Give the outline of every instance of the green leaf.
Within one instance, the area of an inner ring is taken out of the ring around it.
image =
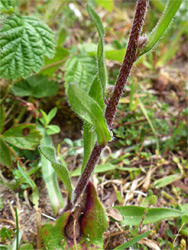
[[[29,185],[32,189],[32,199],[33,197],[32,201],[36,208],[38,208],[39,194],[38,189],[35,183],[31,178],[28,173],[24,170],[25,169],[18,164],[20,163],[17,163],[17,166],[19,171],[24,178],[25,180]]]
[[[5,131],[5,132],[3,135],[4,140],[9,143],[19,148],[23,149],[34,150],[36,147],[40,142],[41,136],[39,132],[35,129],[35,125],[31,124],[23,124],[21,125],[16,125]]]
[[[154,182],[154,184],[156,188],[160,188],[168,185],[177,180],[181,179],[182,177],[182,175],[180,174],[173,174],[175,175],[170,175],[163,178],[159,179]]]
[[[148,231],[144,233],[137,236],[133,238],[129,241],[115,248],[114,250],[125,250],[125,248],[128,248],[132,246],[136,243],[140,241],[142,239],[146,237],[150,234],[151,231]]]
[[[53,59],[48,59],[50,58],[45,57],[45,65],[41,71],[40,70],[40,74],[49,76],[50,77],[58,70],[59,66],[60,66],[65,63],[69,55],[69,51],[66,49],[62,47],[56,47],[55,56],[54,55]]]
[[[84,91],[75,84],[69,84],[69,86],[67,92],[69,102],[74,112],[75,112],[86,122],[87,122],[93,126],[97,135],[98,144],[100,145],[104,145],[106,143],[111,140],[111,136],[107,126],[106,121],[104,117],[104,113],[94,99],[93,99]]]
[[[16,4],[15,5],[15,0],[0,0],[0,14],[3,15],[1,14],[6,13],[10,14],[14,11]]]
[[[83,161],[81,171],[81,173],[79,168],[79,171],[78,176],[82,173],[87,163],[93,149],[96,142],[97,138],[95,131],[93,131],[93,129],[91,125],[85,122],[84,123],[83,136],[84,152]]]
[[[167,208],[148,208],[147,207],[148,211],[143,222],[143,224],[147,224],[154,223],[161,220],[170,219],[182,216],[183,214],[183,212],[179,210]],[[113,208],[115,208],[120,212],[123,217],[123,220],[121,221],[122,225],[139,225],[139,224],[141,221],[144,214],[146,208],[137,206],[116,206]]]
[[[49,57],[53,57],[54,53],[54,49],[53,48],[55,44],[54,40],[54,36],[50,28],[39,20],[35,18],[27,17],[23,17],[18,14],[13,14],[4,20],[0,34],[0,45],[1,49],[0,60],[1,58],[0,70],[1,78],[10,79],[14,80],[21,77],[25,78],[33,72],[39,72],[41,68],[44,64],[44,55]]]
[[[47,129],[46,131],[48,135],[56,134],[60,132],[60,130],[59,126],[55,125],[49,125],[48,124]]]
[[[91,125],[87,123],[84,123],[84,128],[83,132],[84,132],[83,138],[84,146],[84,154],[82,166],[82,173],[86,165],[97,139],[95,131],[93,130]],[[98,74],[94,79],[89,92],[89,96],[91,96],[97,103],[101,108],[104,112],[105,108],[105,105],[103,97],[102,89],[98,76]]]
[[[55,215],[57,215],[60,209],[62,209],[64,205],[64,203],[60,189],[58,185],[57,176],[55,171],[52,166],[50,161],[48,161],[42,154],[41,156],[41,160],[42,174],[48,193],[52,208]],[[41,145],[45,146],[49,146],[53,147],[53,144],[51,139],[46,133],[44,128],[40,128],[43,136],[43,138],[41,141]]]
[[[105,51],[105,55],[106,59],[120,62],[121,63],[123,62],[125,55],[126,49],[121,49],[117,50],[111,50]]]
[[[1,104],[0,109],[0,133],[2,133],[4,127],[5,115],[5,111],[3,106]]]
[[[148,37],[148,40],[145,47],[143,49],[140,54],[140,56],[150,51],[157,43],[161,38],[167,29],[173,19],[173,18],[178,10],[183,0],[178,0],[176,1],[172,0],[168,0],[168,2],[162,16],[161,17],[159,21]]]
[[[114,7],[114,3],[113,0],[95,0],[97,3],[107,10],[107,11],[112,12]]]
[[[105,163],[107,164],[97,165],[95,168],[93,172],[94,174],[108,172],[108,171],[112,171],[117,169],[121,171],[133,172],[134,171],[139,171],[139,169],[137,168],[131,167],[133,168],[127,167],[120,167],[117,165],[113,165],[109,163]],[[77,168],[70,173],[71,177],[73,177],[80,176],[81,170],[80,172],[80,168]]]
[[[50,96],[56,95],[59,87],[58,82],[56,82],[52,80],[48,80],[48,77],[39,75],[35,76],[32,76],[26,79],[15,83],[11,89],[11,90],[14,95],[23,97],[24,96],[28,96],[38,98],[42,98]]]
[[[105,94],[107,83],[107,73],[105,61],[104,46],[104,29],[101,21],[100,18],[93,8],[89,5],[87,5],[87,10],[97,29],[99,36],[99,41],[97,51],[98,70],[98,73],[102,88],[103,92],[103,96],[105,96]]]
[[[34,249],[32,245],[28,244],[24,244],[18,249],[21,250],[33,250]]]
[[[0,138],[0,162],[1,164],[7,166],[7,167],[11,167],[11,154],[9,148],[3,140],[4,139]]]
[[[47,116],[48,116],[48,118],[49,124],[53,118],[54,118],[57,112],[57,107],[56,107],[51,110],[50,111]]]
[[[85,55],[79,55],[77,56],[71,56],[67,61],[65,65],[65,72],[66,70],[65,76],[66,88],[69,83],[76,83],[83,89],[88,92],[89,90],[97,70],[96,69],[96,61],[94,57]]]
[[[56,172],[59,178],[64,184],[68,193],[69,199],[71,199],[72,195],[72,186],[69,174],[69,172],[66,167],[61,164],[57,163],[56,159],[55,152],[54,148],[50,147],[42,146],[40,146],[39,149],[41,153],[47,160],[51,162],[52,166]]]
[[[39,119],[39,120],[43,125],[45,128],[46,128],[49,123],[48,117],[46,113],[47,112],[45,112],[42,110],[40,110],[41,114],[42,114],[42,118]]]

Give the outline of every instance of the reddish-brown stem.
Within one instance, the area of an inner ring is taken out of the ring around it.
[[[137,43],[142,27],[145,17],[147,7],[149,0],[138,0],[134,19],[132,27],[128,45],[124,60],[115,86],[113,94],[108,103],[105,113],[105,118],[110,129],[112,124],[116,111],[118,103],[122,94],[129,75],[132,67],[136,59]],[[100,146],[96,144],[95,145],[85,168],[77,184],[76,188],[74,192],[74,198],[73,203],[68,203],[64,210],[66,211],[73,208],[82,193],[85,189],[88,183],[93,170],[99,159],[101,153],[105,146]]]

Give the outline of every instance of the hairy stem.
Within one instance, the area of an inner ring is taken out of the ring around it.
[[[125,56],[117,81],[115,85],[114,91],[107,105],[105,113],[105,118],[110,129],[112,124],[116,111],[118,103],[123,92],[124,87],[127,82],[127,80],[134,62],[136,61],[137,43],[142,27],[145,17],[147,7],[149,0],[138,0],[134,19],[132,27],[128,45]],[[73,208],[82,193],[85,189],[88,183],[93,170],[99,159],[101,153],[105,146],[100,146],[95,144],[90,157],[86,166],[77,184],[76,188],[74,192],[74,199],[73,203],[68,203],[64,210],[65,211]]]

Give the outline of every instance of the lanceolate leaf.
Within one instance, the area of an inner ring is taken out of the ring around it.
[[[64,204],[63,198],[59,187],[56,173],[52,166],[51,162],[48,160],[47,160],[45,156],[41,155],[41,161],[42,173],[44,181],[45,182],[49,197],[52,207],[54,214],[57,215],[58,211],[63,208]],[[41,141],[41,145],[45,146],[49,146],[53,147],[53,144],[51,140],[50,136],[47,135],[45,129],[40,127],[39,127],[43,137]]]
[[[39,150],[44,157],[51,162],[52,166],[56,172],[59,178],[64,184],[66,188],[68,193],[69,199],[71,199],[72,195],[72,186],[70,178],[69,173],[66,167],[61,164],[57,163],[56,159],[55,152],[54,148],[45,146],[40,146]]]
[[[176,1],[172,0],[168,0],[168,2],[162,16],[156,26],[150,34],[148,38],[148,43],[147,41],[146,48],[145,46],[142,52],[141,50],[140,56],[148,52],[155,46],[162,36],[167,29],[180,6],[183,1],[184,0],[178,0]]]
[[[86,165],[92,151],[97,139],[96,133],[95,132],[91,125],[85,122],[84,123],[83,136],[84,152],[82,167],[81,171],[82,173]]]
[[[36,146],[40,143],[41,136],[39,132],[35,129],[35,125],[31,124],[23,124],[21,125],[17,125],[5,131],[5,132],[3,135],[3,139],[7,142],[19,148],[23,149],[34,150]]]
[[[11,165],[11,156],[9,148],[3,140],[4,139],[0,138],[0,164],[4,165],[8,167],[12,166]]]
[[[145,211],[145,209],[144,207],[134,206],[117,206],[113,207],[115,208],[120,212],[123,217],[123,220],[120,222],[124,225],[139,225],[139,224],[141,221]],[[144,224],[154,223],[161,220],[175,218],[183,215],[183,212],[179,210],[175,209],[167,208],[149,208],[144,220],[143,223]]]
[[[98,144],[100,145],[104,145],[106,143],[111,140],[111,136],[107,126],[103,111],[102,110],[95,100],[93,99],[84,91],[75,84],[69,84],[67,93],[70,104],[73,110],[86,122],[87,122],[92,125],[97,135]]]
[[[84,154],[82,166],[82,173],[84,169],[90,156],[92,150],[95,144],[97,139],[96,134],[94,130],[91,125],[85,122],[84,125],[84,131],[83,129],[84,135]],[[99,79],[98,75],[95,77],[90,89],[89,94],[97,103],[101,108],[103,111],[103,113],[105,109],[105,105],[103,97],[102,88]]]
[[[129,241],[115,248],[114,250],[125,250],[125,249],[130,247],[132,246],[139,241],[144,238],[148,236],[151,231],[148,231],[135,237]]]
[[[27,17],[23,17],[18,14],[14,14],[5,19],[0,32],[0,46],[1,50],[0,57],[0,73],[1,77],[8,79],[15,79],[20,77],[25,78],[33,72],[39,72],[44,63],[44,55],[52,58],[54,54],[53,47],[55,44],[54,40],[54,36],[51,30],[43,23],[36,18]]]
[[[104,46],[104,29],[101,21],[100,18],[93,8],[89,5],[87,6],[87,10],[91,18],[95,24],[96,27],[99,35],[99,42],[97,50],[97,54],[98,68],[99,79],[100,79],[103,91],[103,96],[105,96],[105,92],[107,84],[107,73],[105,61]]]

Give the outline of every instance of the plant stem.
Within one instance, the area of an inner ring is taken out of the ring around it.
[[[137,43],[142,27],[145,17],[147,7],[149,0],[138,0],[134,19],[132,27],[128,45],[125,56],[114,90],[113,94],[108,103],[106,108],[105,115],[106,121],[110,129],[112,124],[116,111],[118,103],[122,94],[129,75],[134,62],[136,61]],[[74,198],[73,203],[68,203],[64,210],[64,212],[68,210],[73,208],[82,193],[85,189],[88,183],[93,170],[99,159],[100,155],[102,151],[106,145],[102,146],[95,144],[87,164],[78,182],[74,192]]]

